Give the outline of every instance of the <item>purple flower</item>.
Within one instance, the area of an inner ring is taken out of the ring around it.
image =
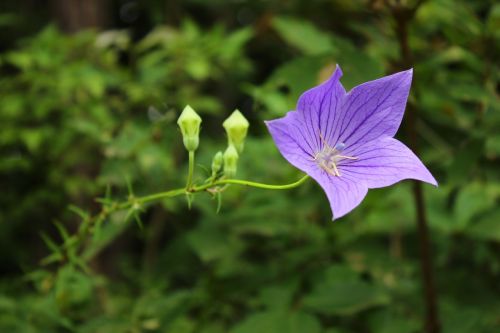
[[[326,193],[329,200],[334,218],[342,217],[360,204],[369,189],[388,186],[404,179],[414,179],[423,181],[437,186],[436,180],[411,150],[399,141],[393,138],[401,123],[412,79],[412,69],[358,85],[347,94],[340,81],[342,70],[338,66],[329,80],[303,93],[300,97],[295,111],[289,111],[285,117],[265,122],[281,154],[293,165],[308,174],[319,183]]]

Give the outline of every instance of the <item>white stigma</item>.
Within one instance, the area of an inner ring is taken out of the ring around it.
[[[344,159],[356,160],[356,157],[341,155],[341,153],[346,147],[343,142],[338,142],[333,148],[327,144],[321,135],[320,136],[323,143],[323,147],[320,151],[315,154],[314,159],[318,166],[329,174],[335,176],[341,176],[341,175],[338,169],[338,162]]]

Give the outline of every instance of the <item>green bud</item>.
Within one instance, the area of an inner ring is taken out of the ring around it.
[[[212,162],[212,174],[216,174],[221,170],[223,161],[223,153],[220,151],[214,155]]]
[[[188,105],[187,105],[182,112],[178,119],[177,123],[180,128],[183,137],[183,141],[185,148],[189,151],[194,151],[198,148],[199,142],[199,137],[200,125],[202,121],[201,117]]]
[[[225,152],[224,153],[223,157],[224,161],[224,172],[225,176],[230,178],[235,176],[237,168],[238,154],[237,150],[236,149],[233,145],[229,145]]]
[[[234,146],[240,154],[243,150],[244,144],[244,140],[247,134],[249,123],[247,120],[239,110],[235,110],[223,123],[223,127],[225,128],[228,138],[229,145],[234,145]]]

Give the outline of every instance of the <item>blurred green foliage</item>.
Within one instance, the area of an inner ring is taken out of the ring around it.
[[[137,41],[125,30],[87,31],[67,36],[51,25],[0,54],[0,244],[0,332],[200,332],[204,333],[291,332],[359,332],[408,333],[421,331],[424,313],[413,200],[409,182],[370,192],[363,204],[348,216],[332,224],[328,203],[322,190],[312,182],[291,191],[279,192],[233,187],[224,193],[221,212],[216,214],[217,203],[207,195],[196,196],[191,211],[181,197],[150,206],[141,214],[142,229],[118,213],[105,221],[86,244],[87,270],[59,255],[51,265],[40,265],[41,259],[57,251],[57,244],[77,229],[83,217],[100,209],[94,198],[103,195],[108,185],[115,200],[127,198],[127,178],[138,195],[184,186],[187,160],[175,119],[188,102],[204,117],[197,161],[208,168],[213,155],[227,144],[221,122],[237,107],[252,121],[237,177],[280,184],[295,180],[299,174],[280,157],[261,121],[280,116],[292,109],[300,93],[326,78],[338,62],[343,67],[346,88],[397,70],[401,65],[399,46],[390,12],[383,1],[336,1],[325,1],[252,3],[244,1],[187,2],[185,13],[194,7],[207,12],[206,20],[184,19],[180,25],[157,26]],[[428,0],[419,7],[408,33],[416,67],[410,102],[417,108],[420,155],[441,184],[438,189],[425,187],[443,332],[497,332],[500,326],[500,131],[500,106],[498,101],[500,6],[492,1]],[[254,18],[251,25],[239,26],[226,17],[231,10],[241,16]],[[1,15],[0,25],[15,25],[9,14]],[[209,172],[197,166],[198,182]],[[408,143],[403,126],[399,139]]]

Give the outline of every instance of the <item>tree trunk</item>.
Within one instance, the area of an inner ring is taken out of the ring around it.
[[[51,0],[51,10],[52,8],[54,18],[61,29],[66,32],[71,33],[87,28],[94,28],[101,29],[105,27],[107,18],[108,0]]]

